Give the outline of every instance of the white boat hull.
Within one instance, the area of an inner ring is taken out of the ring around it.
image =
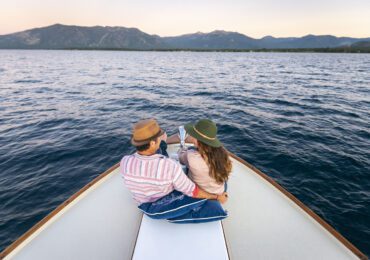
[[[262,173],[232,154],[233,170],[228,184],[229,200],[225,205],[230,217],[221,222],[179,225],[143,217],[133,201],[129,192],[124,186],[117,164],[69,199],[9,247],[1,253],[0,258],[9,259],[111,259],[175,259],[285,259],[367,259],[362,253],[326,223],[290,194]],[[178,145],[169,145],[170,154],[178,149]]]

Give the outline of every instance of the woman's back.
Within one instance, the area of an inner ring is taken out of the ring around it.
[[[224,191],[224,182],[218,184],[215,179],[210,176],[209,171],[209,167],[198,151],[194,150],[187,150],[180,154],[180,161],[188,167],[189,171],[189,177],[201,188],[206,191],[210,193],[217,194],[221,195]]]

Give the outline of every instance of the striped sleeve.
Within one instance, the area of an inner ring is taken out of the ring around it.
[[[181,192],[188,196],[192,197],[195,195],[193,194],[197,192],[196,186],[186,175],[183,171],[180,165],[176,164],[173,174],[173,185],[175,189],[176,190]]]
[[[121,161],[120,164],[120,171],[122,178],[126,172],[125,168],[126,170],[127,160],[128,160],[127,156],[124,156]]]

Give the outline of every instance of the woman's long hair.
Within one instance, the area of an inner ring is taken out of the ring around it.
[[[220,184],[226,182],[230,174],[232,168],[232,164],[230,159],[226,150],[223,146],[219,147],[212,147],[206,144],[205,144],[198,140],[198,150],[202,157],[206,162],[209,167],[209,176],[216,180],[216,182]]]

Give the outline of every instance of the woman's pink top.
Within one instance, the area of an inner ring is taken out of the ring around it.
[[[189,177],[201,188],[206,191],[210,193],[217,194],[221,195],[224,191],[224,183],[218,184],[215,179],[212,178],[209,174],[209,168],[207,164],[198,151],[194,150],[186,150],[180,152],[179,157],[180,162],[188,167],[189,171]]]

